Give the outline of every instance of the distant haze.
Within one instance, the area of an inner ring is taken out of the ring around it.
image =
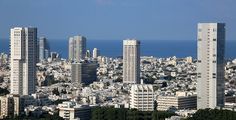
[[[197,52],[197,40],[177,40],[179,41],[173,40],[145,40],[141,40],[141,55],[144,56],[166,57],[173,57],[171,56],[184,57],[191,56],[195,58],[196,58]],[[89,49],[91,53],[94,47],[98,48],[103,56],[111,57],[115,57],[122,56],[122,44],[123,44],[122,40],[93,40],[89,39],[88,41],[87,39],[87,49]],[[66,39],[62,40],[56,39],[55,40],[49,39],[49,43],[51,48],[51,51],[56,52],[57,52],[64,58],[68,58],[68,40]],[[236,47],[236,41],[226,41],[226,48],[225,52],[226,52],[225,58],[228,59],[232,59],[236,58],[236,53],[235,55]],[[9,40],[5,39],[0,39],[0,41],[4,41],[0,43],[0,53],[2,52],[9,53]]]

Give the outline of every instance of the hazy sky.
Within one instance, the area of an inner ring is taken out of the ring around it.
[[[86,36],[89,39],[115,39],[136,38],[142,40],[148,39],[159,40],[196,40],[196,30],[198,22],[225,22],[227,30],[227,40],[236,40],[236,0],[0,0],[0,38],[9,38],[9,28],[16,26],[33,26],[38,28],[39,36],[45,36],[52,39],[58,38],[59,39],[65,39],[71,36],[79,34]]]

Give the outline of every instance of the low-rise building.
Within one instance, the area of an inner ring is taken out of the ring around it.
[[[186,109],[196,109],[197,105],[197,97],[198,96],[194,95],[189,96],[185,94],[176,94],[178,95],[168,96],[158,96],[157,99],[157,110],[164,111],[171,109],[173,109],[173,108],[177,110]]]
[[[79,105],[74,102],[70,101],[66,101],[68,102],[63,102],[63,103],[58,105],[59,111],[59,116],[63,118],[64,119],[73,120],[77,119],[82,120],[90,120],[91,118],[91,107],[87,105]]]
[[[137,109],[141,111],[153,111],[154,109],[154,92],[153,87],[152,85],[144,84],[134,84],[133,86],[132,84],[130,95],[130,108],[133,108]]]
[[[225,106],[222,108],[218,107],[218,109],[222,109],[227,110],[236,111],[236,103],[225,103]]]
[[[32,94],[32,95],[36,101],[38,103],[36,104],[42,106],[46,105],[50,105],[51,103],[51,102],[48,97],[49,95],[44,94],[40,93],[34,93],[36,94]]]
[[[236,103],[236,96],[225,96],[225,102],[228,103]]]

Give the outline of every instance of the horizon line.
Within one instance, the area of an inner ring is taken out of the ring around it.
[[[144,41],[195,41],[196,40],[197,42],[197,39],[137,39],[135,40]],[[97,40],[108,41],[122,41],[126,39],[89,39],[87,38],[86,37],[87,41],[91,41],[89,40],[93,41]],[[50,41],[51,40],[69,40],[69,38],[47,38],[46,36],[46,39]],[[8,40],[11,38],[0,38],[0,40]],[[236,41],[236,38],[235,40],[231,39],[227,39],[226,41]],[[39,36],[38,38],[40,38]]]

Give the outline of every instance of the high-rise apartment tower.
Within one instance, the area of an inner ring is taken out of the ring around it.
[[[225,41],[225,24],[223,23],[199,23],[198,26],[198,52],[197,59],[198,57],[197,70],[197,108],[200,109],[208,108],[223,107],[224,105],[224,63]]]
[[[10,33],[11,33],[10,37],[11,43],[10,41],[11,48],[10,46],[11,58],[11,94],[27,95],[31,94],[35,92],[36,70],[36,66],[37,46],[37,28],[28,28],[14,27],[16,28],[12,28]]]
[[[132,39],[128,39],[123,41],[123,83],[140,83],[140,41]]]

